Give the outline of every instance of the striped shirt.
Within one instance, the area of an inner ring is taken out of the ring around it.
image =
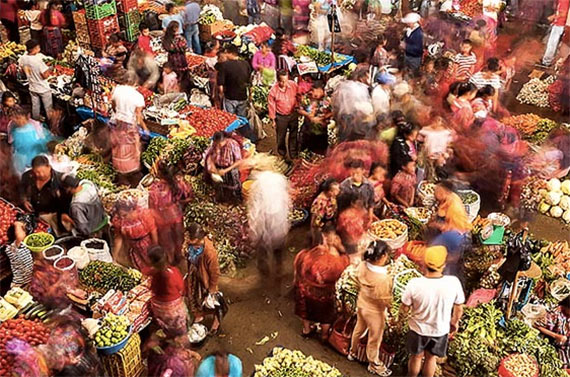
[[[12,272],[12,287],[21,287],[30,283],[33,270],[33,260],[31,252],[22,242],[19,246],[15,246],[15,244],[7,245],[5,249],[5,252],[9,260]]]
[[[458,79],[462,79],[471,76],[474,67],[477,61],[477,59],[474,53],[472,53],[469,55],[465,55],[458,53],[455,57],[454,61],[456,65],[456,75]]]
[[[488,85],[492,86],[496,90],[500,90],[502,85],[500,76],[496,74],[492,74],[492,77],[486,78],[484,72],[479,72],[471,76],[470,81],[472,83],[479,89],[480,89]]]

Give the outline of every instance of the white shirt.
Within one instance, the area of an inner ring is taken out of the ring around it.
[[[493,8],[497,9],[501,7],[503,2],[502,0],[483,0],[482,7],[483,5],[483,15],[484,15],[493,19],[496,21],[498,20],[498,11],[490,11],[486,9],[489,8]]]
[[[117,85],[113,92],[112,99],[115,103],[115,112],[111,119],[122,121],[131,124],[136,124],[136,117],[135,113],[137,108],[145,106],[144,98],[142,94],[137,91],[135,87],[124,85]]]
[[[49,70],[49,67],[44,63],[43,59],[47,57],[40,53],[33,55],[26,54],[19,58],[19,65],[24,71],[28,79],[30,92],[42,94],[51,91],[48,81],[41,77],[43,73]]]
[[[411,307],[411,316],[409,320],[409,325],[410,329],[419,335],[431,337],[439,337],[448,334],[450,330],[450,324],[453,305],[459,305],[465,303],[465,296],[460,282],[458,278],[454,276],[444,276],[440,278],[429,278],[423,277],[411,279],[402,295],[402,303]]]
[[[377,118],[380,115],[389,113],[390,109],[390,95],[389,91],[385,89],[380,85],[377,85],[373,90],[371,94],[373,109],[374,107],[374,113]]]
[[[451,131],[446,129],[438,130],[426,129],[422,129],[420,133],[424,138],[424,147],[428,154],[428,156],[432,156],[440,154],[445,154],[449,145],[453,139],[453,135]]]

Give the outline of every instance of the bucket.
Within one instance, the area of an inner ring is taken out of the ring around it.
[[[64,250],[61,246],[56,245],[52,245],[42,251],[42,254],[43,258],[52,262],[58,259],[63,256],[65,251]]]
[[[75,263],[78,269],[82,269],[86,267],[90,261],[89,255],[88,253],[84,248],[80,246],[76,246],[76,247],[71,248],[68,252],[67,256],[74,260]]]

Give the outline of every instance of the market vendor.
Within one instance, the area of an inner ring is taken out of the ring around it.
[[[72,222],[63,224],[73,229],[73,233],[85,237],[94,237],[101,238],[100,234],[108,223],[108,218],[105,212],[97,191],[97,188],[94,183],[86,179],[81,180],[72,175],[65,175],[62,181],[62,187],[71,198],[70,210],[69,212]]]
[[[238,167],[242,158],[241,148],[238,142],[232,138],[226,132],[216,132],[213,137],[212,144],[206,152],[205,165],[207,171],[214,183],[216,194],[216,200],[223,202],[235,202],[241,200],[242,188]]]
[[[119,79],[120,80],[125,73],[124,62],[128,54],[128,50],[123,44],[120,38],[118,33],[112,34],[109,38],[109,43],[102,53],[103,57],[108,58],[113,60],[112,65],[107,69],[106,74],[109,77],[115,80]]]
[[[114,231],[114,239],[112,251],[114,260],[118,260],[124,245],[132,265],[146,275],[151,274],[151,264],[148,255],[148,251],[151,246],[158,244],[158,237],[156,225],[154,218],[149,210],[139,208],[134,199],[130,198],[117,201],[115,205],[115,214],[112,220]]]
[[[318,235],[324,225],[328,221],[334,221],[337,215],[337,197],[340,192],[340,185],[334,178],[328,178],[320,184],[320,192],[314,200],[311,206],[311,233],[313,244],[315,246],[318,239]]]
[[[8,131],[9,124],[11,121],[11,113],[16,107],[17,102],[16,98],[13,93],[9,91],[2,92],[0,107],[0,133],[7,133]]]
[[[31,164],[32,168],[23,174],[20,186],[21,200],[25,210],[39,215],[41,219],[47,222],[57,235],[63,234],[63,229],[60,221],[71,222],[71,218],[66,214],[69,207],[70,199],[63,189],[62,184],[62,173],[57,172],[52,169],[46,156],[40,155],[34,158]]]
[[[437,210],[435,219],[429,223],[430,227],[440,232],[444,232],[454,230],[462,234],[468,233],[471,229],[471,225],[464,205],[460,197],[453,191],[453,187],[451,183],[447,181],[441,181],[436,186],[434,195],[437,202]]]
[[[567,373],[570,369],[570,295],[560,302],[559,306],[552,311],[543,319],[536,322],[535,326],[541,333],[554,340],[555,346],[558,352],[559,357],[562,362],[562,368],[567,370]]]
[[[261,77],[261,81],[266,85],[272,84],[275,80],[276,60],[275,56],[269,47],[267,43],[263,43],[258,51],[254,55],[252,59],[252,66],[255,71],[259,72]]]
[[[317,153],[325,154],[328,146],[327,135],[327,127],[332,117],[331,101],[329,97],[325,95],[324,86],[321,82],[315,82],[308,95],[302,96],[300,107],[298,111],[300,115],[304,116],[304,120],[302,132],[302,149],[308,149]]]
[[[8,241],[3,250],[8,258],[10,265],[10,270],[12,273],[12,279],[10,287],[26,287],[31,281],[33,270],[33,258],[31,252],[23,242],[24,238],[34,230],[28,228],[26,222],[21,221],[17,218],[7,231]]]
[[[185,256],[188,262],[188,274],[186,280],[186,293],[188,297],[189,309],[195,317],[193,322],[197,323],[201,322],[206,314],[213,314],[204,305],[204,301],[208,295],[215,295],[218,291],[218,282],[221,274],[219,265],[218,256],[213,244],[199,225],[195,223],[190,223],[187,228],[187,245],[183,248]],[[221,318],[214,312],[214,319],[210,331],[211,334],[216,334],[220,325]]]
[[[337,223],[337,231],[348,254],[356,255],[358,251],[358,247],[368,228],[370,223],[370,219],[368,211],[364,208],[362,200],[356,193],[349,193],[347,199],[349,202],[349,207],[340,212]]]

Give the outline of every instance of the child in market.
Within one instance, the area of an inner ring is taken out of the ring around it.
[[[393,177],[390,193],[396,204],[402,205],[407,208],[413,206],[415,195],[416,180],[417,180],[415,171],[416,167],[415,161],[411,159],[408,159],[399,172]]]
[[[385,166],[379,163],[372,163],[370,170],[370,174],[368,178],[374,189],[375,215],[381,219],[387,208],[393,205],[386,198],[386,194],[384,188],[385,182],[386,184],[387,172]]]
[[[472,50],[473,46],[471,41],[468,39],[464,39],[460,45],[460,52],[455,56],[454,61],[454,69],[457,82],[458,81],[463,81],[469,78],[474,71],[475,66],[477,62],[477,58],[475,54]]]
[[[177,74],[173,69],[172,64],[166,62],[163,67],[162,80],[160,84],[163,94],[174,93],[179,93],[180,91]]]

